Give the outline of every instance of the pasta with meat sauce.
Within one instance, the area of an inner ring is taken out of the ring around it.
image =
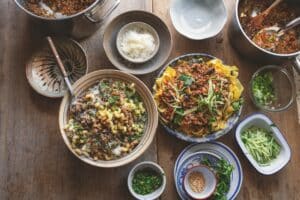
[[[103,79],[97,84],[91,87],[76,99],[77,100],[71,104],[69,115],[69,120],[65,128],[66,133],[71,145],[71,146],[78,155],[87,157],[94,160],[114,160],[125,156],[132,152],[139,143],[143,135],[145,126],[147,119],[145,107],[139,95],[135,89],[135,85],[126,83],[122,81],[109,79]]]
[[[154,88],[155,98],[162,121],[168,126],[190,136],[200,137],[225,128],[227,119],[234,113],[240,109],[243,87],[238,79],[238,71],[237,67],[223,65],[221,61],[216,59],[205,61],[200,58],[194,61],[179,60],[173,67],[168,66],[160,78],[157,79]]]

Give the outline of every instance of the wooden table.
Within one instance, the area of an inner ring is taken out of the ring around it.
[[[17,8],[12,0],[2,0],[0,4],[0,91],[1,97],[0,102],[0,199],[26,199],[30,200],[53,199],[99,199],[103,200],[114,199],[132,199],[127,189],[126,180],[128,172],[133,165],[142,160],[150,160],[158,162],[166,171],[167,179],[167,187],[161,199],[173,200],[178,199],[173,180],[173,166],[178,154],[188,144],[168,135],[160,126],[157,132],[157,136],[149,150],[137,161],[125,167],[113,169],[99,169],[83,163],[72,155],[66,147],[60,135],[58,127],[58,110],[61,99],[54,100],[38,95],[28,84],[25,75],[25,63],[35,48],[39,45],[38,40],[44,36],[34,27],[26,14]],[[292,158],[288,166],[278,173],[271,176],[263,176],[257,173],[242,154],[233,137],[234,130],[220,140],[231,147],[237,154],[242,164],[244,172],[244,181],[238,199],[276,199],[281,200],[286,199],[293,200],[300,199],[300,181],[299,170],[300,164],[299,125],[297,121],[296,105],[294,104],[288,111],[269,115],[284,133],[292,150]],[[260,64],[249,63],[235,52],[228,42],[227,25],[217,37],[203,41],[191,41],[179,35],[172,26],[168,11],[171,0],[122,0],[121,4],[111,17],[128,10],[137,9],[151,11],[163,19],[168,25],[172,33],[174,42],[173,50],[169,59],[190,52],[203,52],[211,54],[223,59],[226,63],[239,66],[242,83],[246,86],[245,95],[246,99],[243,117],[248,114],[257,111],[251,103],[247,91],[247,86],[252,74]],[[100,29],[96,34],[86,40],[81,42],[87,52],[91,71],[104,68],[113,68],[104,53],[101,40],[104,29]],[[153,83],[153,78],[156,73],[140,77],[150,88]],[[233,12],[234,0],[226,0],[229,13]]]

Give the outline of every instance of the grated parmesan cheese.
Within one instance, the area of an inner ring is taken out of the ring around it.
[[[155,40],[152,34],[151,34],[145,30],[136,28],[136,29],[129,30],[123,34],[123,35],[120,42],[120,47],[122,52],[132,59],[145,60],[151,56],[155,50],[156,45],[155,44]]]

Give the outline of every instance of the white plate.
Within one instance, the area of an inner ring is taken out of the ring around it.
[[[182,180],[184,174],[179,174],[182,168],[187,168],[189,164],[200,164],[201,158],[195,158],[196,152],[208,152],[212,154],[216,155],[216,158],[222,158],[233,165],[234,167],[231,178],[230,188],[227,194],[227,200],[234,200],[238,194],[240,190],[243,180],[243,173],[241,165],[236,155],[230,148],[223,144],[219,142],[210,142],[208,143],[196,144],[192,144],[187,147],[181,152],[176,161],[174,169],[174,176],[176,188],[179,195],[181,199],[191,199],[187,195],[183,189],[182,184]]]
[[[262,114],[258,113],[259,114],[255,114],[251,115],[243,120],[237,127],[235,136],[238,144],[247,158],[256,170],[262,174],[266,175],[270,175],[275,173],[277,172],[285,166],[289,161],[291,157],[291,151],[289,146],[283,135],[280,131],[270,119],[266,116]],[[243,131],[252,126],[254,126],[268,130],[272,132],[274,137],[278,143],[281,147],[281,151],[277,158],[272,161],[267,165],[259,165],[257,162],[248,151],[245,146],[241,139],[241,134]]]

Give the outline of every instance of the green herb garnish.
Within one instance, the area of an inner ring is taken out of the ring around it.
[[[181,122],[183,118],[183,116],[178,114],[175,114],[173,118],[173,123],[179,125],[180,125]]]
[[[181,76],[180,74],[179,80],[183,81],[184,82],[184,86],[190,86],[194,81],[194,79],[190,76],[183,74]]]
[[[266,106],[271,105],[276,100],[275,91],[273,83],[273,77],[271,73],[264,73],[266,74],[257,75],[254,79],[252,85],[252,89],[253,95],[256,101],[260,104]]]
[[[200,163],[207,166],[213,169],[216,173],[218,180],[219,180],[217,186],[216,185],[216,190],[213,195],[212,199],[217,200],[227,200],[226,195],[228,192],[230,188],[230,181],[232,172],[234,169],[234,167],[229,163],[226,160],[222,159],[219,160],[216,166],[212,166],[212,165],[209,159],[205,159]]]
[[[119,96],[110,96],[108,99],[108,103],[112,105],[113,104],[115,104],[118,100],[119,102]]]
[[[235,112],[239,111],[243,103],[243,98],[240,98],[239,100],[232,103],[232,106]]]
[[[278,156],[281,150],[281,147],[275,139],[270,131],[260,128],[252,126],[242,132],[241,138],[247,149],[252,156],[258,163],[262,165],[266,165],[268,164]]]
[[[151,193],[158,189],[162,184],[162,175],[150,169],[144,169],[146,170],[137,171],[134,175],[133,179],[132,180],[132,187],[134,191],[138,194],[142,195],[146,195]]]

